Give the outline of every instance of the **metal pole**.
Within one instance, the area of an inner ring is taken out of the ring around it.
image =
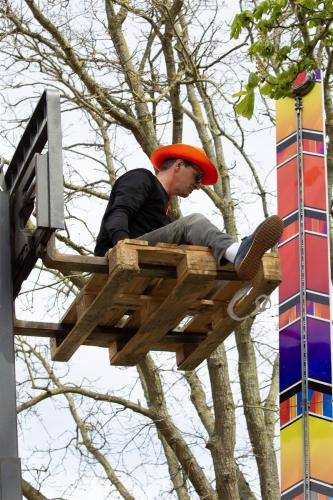
[[[300,295],[301,317],[301,330],[302,382],[302,400],[303,422],[303,440],[304,470],[304,500],[310,500],[311,493],[310,488],[310,470],[309,447],[309,395],[308,372],[308,349],[307,326],[306,293],[306,281],[305,270],[306,266],[305,255],[305,221],[304,198],[303,152],[302,145],[302,111],[303,105],[301,96],[295,96],[295,105],[297,124],[297,156],[298,178],[299,212],[299,250],[300,272]]]
[[[20,461],[18,455],[16,400],[15,367],[13,332],[13,301],[11,267],[10,230],[9,195],[4,190],[0,194],[0,500],[22,500],[21,485],[21,472]]]

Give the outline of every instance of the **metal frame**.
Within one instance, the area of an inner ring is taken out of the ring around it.
[[[0,396],[1,400],[0,423],[0,500],[18,500],[22,499],[21,490],[21,474],[20,461],[18,457],[17,428],[16,424],[15,369],[13,322],[12,281],[10,264],[10,230],[9,195],[5,192],[0,192],[0,306],[0,347]]]
[[[23,282],[29,275],[37,260],[44,252],[46,246],[53,232],[64,227],[63,179],[60,110],[60,99],[59,92],[52,90],[46,90],[42,95],[29,121],[4,177],[3,187],[10,195],[13,282],[14,299],[18,294]],[[37,226],[32,233],[26,227],[30,217],[36,209]],[[42,154],[47,143],[48,150]]]
[[[15,389],[14,324],[13,301],[19,292],[23,281],[28,277],[38,258],[44,254],[49,240],[55,230],[64,227],[62,156],[60,114],[60,94],[54,90],[46,90],[41,97],[30,119],[7,170],[4,176],[2,169],[3,165],[0,160],[0,326],[0,398],[1,402],[0,421],[0,500],[18,500],[22,499],[21,486],[21,467],[18,455],[17,423]],[[27,229],[27,222],[36,209],[37,226],[32,232]],[[43,150],[48,142],[48,151]]]
[[[311,495],[310,480],[309,436],[309,395],[308,372],[308,349],[307,326],[306,291],[306,273],[305,238],[305,220],[304,197],[303,151],[302,146],[302,113],[303,105],[301,95],[296,95],[295,100],[295,105],[297,125],[296,129],[297,141],[297,157],[298,179],[299,213],[299,234],[300,282],[301,329],[302,384],[303,432],[304,478],[304,500],[310,500]]]

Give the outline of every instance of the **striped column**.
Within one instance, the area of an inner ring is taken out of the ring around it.
[[[330,280],[327,194],[322,84],[320,70],[312,74],[312,82],[306,73],[299,75],[294,83],[296,97],[277,100],[276,134],[277,141],[278,212],[285,222],[285,230],[279,245],[283,281],[279,291],[280,409],[281,443],[281,499],[324,500],[333,499],[333,430],[332,407],[332,346],[330,300]]]

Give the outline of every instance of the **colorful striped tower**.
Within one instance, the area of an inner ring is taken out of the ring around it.
[[[295,98],[285,98],[277,101],[277,155],[278,211],[285,223],[285,230],[279,246],[283,279],[279,293],[280,393],[281,456],[281,499],[314,500],[324,500],[333,499],[333,430],[332,407],[332,346],[330,300],[330,279],[327,194],[322,84],[320,70],[310,74],[301,73],[294,82]]]

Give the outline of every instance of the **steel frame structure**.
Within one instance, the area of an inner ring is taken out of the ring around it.
[[[18,294],[23,281],[28,277],[38,258],[42,255],[53,232],[64,227],[63,179],[62,166],[62,153],[60,103],[60,97],[58,92],[54,90],[46,90],[42,95],[29,121],[6,172],[2,187],[4,191],[8,192],[10,199],[10,209],[12,252],[13,286],[14,299]],[[27,222],[35,209],[37,224],[33,231],[27,229]],[[47,143],[47,151],[43,150]]]
[[[21,488],[21,469],[18,454],[16,409],[16,397],[14,342],[14,324],[13,303],[20,290],[22,283],[30,274],[38,258],[43,255],[52,233],[57,229],[63,228],[64,220],[62,158],[60,110],[60,97],[58,91],[46,90],[42,95],[31,117],[5,174],[1,176],[0,205],[0,378],[0,398],[1,402],[0,421],[0,500],[18,500],[22,499]],[[34,230],[29,230],[26,225],[34,211],[36,212],[37,224]]]

